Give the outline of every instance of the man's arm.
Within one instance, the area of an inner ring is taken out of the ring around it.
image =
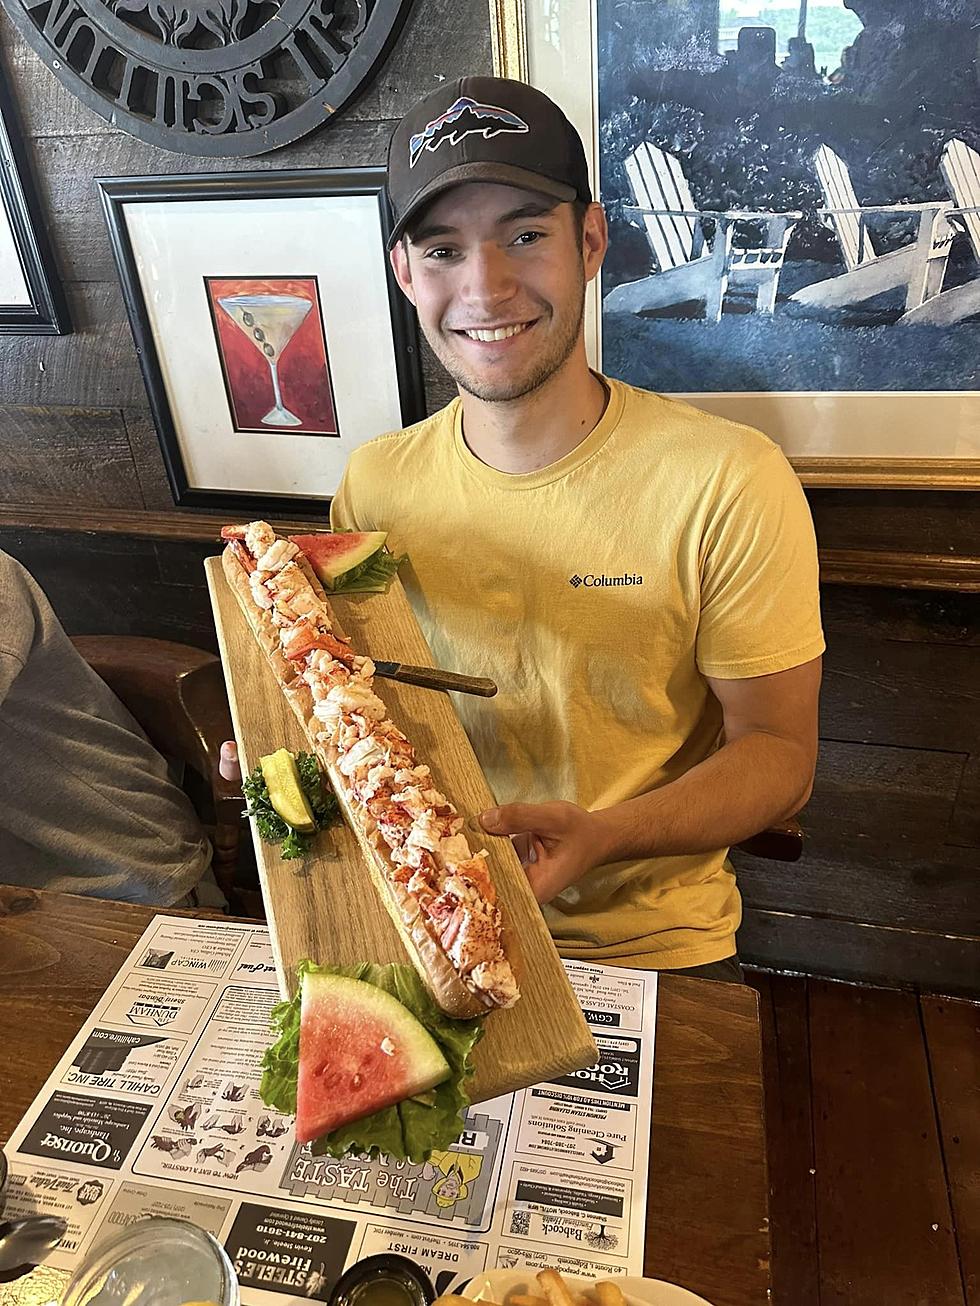
[[[817,753],[817,723],[821,662],[819,658],[789,670],[748,679],[707,679],[724,712],[724,743],[720,749],[672,783],[609,808],[590,812],[572,803],[510,804],[483,814],[482,823],[489,834],[524,835],[527,874],[539,902],[546,903],[597,865],[635,858],[693,854],[728,847],[797,812],[810,796]]]

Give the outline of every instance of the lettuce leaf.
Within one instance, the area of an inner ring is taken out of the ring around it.
[[[339,1159],[350,1154],[387,1155],[420,1163],[426,1161],[434,1150],[449,1148],[458,1136],[462,1125],[461,1112],[470,1104],[465,1084],[473,1072],[471,1054],[483,1032],[481,1020],[456,1021],[440,1011],[413,966],[393,964],[382,966],[367,963],[351,966],[319,966],[306,959],[297,965],[297,996],[274,1006],[270,1022],[277,1039],[264,1055],[260,1095],[265,1104],[287,1114],[295,1114],[299,1055],[300,1005],[303,976],[308,973],[332,973],[374,984],[396,997],[427,1029],[439,1045],[450,1066],[452,1075],[420,1101],[410,1099],[339,1128],[313,1143],[311,1151],[316,1155],[330,1155]]]
[[[313,753],[300,752],[295,755],[301,784],[311,808],[316,828],[314,832],[308,833],[296,830],[287,823],[272,806],[266,781],[259,764],[243,782],[243,793],[246,799],[246,815],[254,817],[260,838],[267,842],[280,844],[280,853],[284,860],[305,857],[317,832],[341,820],[339,804],[332,789],[324,784],[316,757]]]

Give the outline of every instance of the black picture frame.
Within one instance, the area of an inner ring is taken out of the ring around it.
[[[14,245],[30,300],[28,304],[0,301],[0,335],[15,334],[61,335],[71,332],[71,321],[66,298],[60,280],[35,189],[6,70],[0,62],[0,199],[9,222]]]
[[[186,469],[179,436],[126,219],[127,207],[144,203],[199,203],[212,201],[370,196],[376,199],[381,233],[378,255],[385,279],[402,425],[410,425],[425,416],[425,399],[415,311],[398,288],[384,248],[393,224],[384,188],[385,170],[379,166],[258,172],[97,178],[111,244],[150,405],[175,503],[180,507],[225,509],[257,516],[263,512],[323,514],[330,498],[191,485]]]

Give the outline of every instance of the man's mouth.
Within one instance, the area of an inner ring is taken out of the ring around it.
[[[486,343],[508,339],[525,331],[534,322],[524,322],[515,324],[486,328],[463,328],[457,329],[457,334],[462,334],[471,339]]]

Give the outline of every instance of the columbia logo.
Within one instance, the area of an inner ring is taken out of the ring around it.
[[[569,584],[577,590],[581,586],[588,588],[621,587],[639,586],[643,584],[643,576],[632,572],[613,576],[602,574],[587,573],[584,577],[576,573],[569,580]]]

